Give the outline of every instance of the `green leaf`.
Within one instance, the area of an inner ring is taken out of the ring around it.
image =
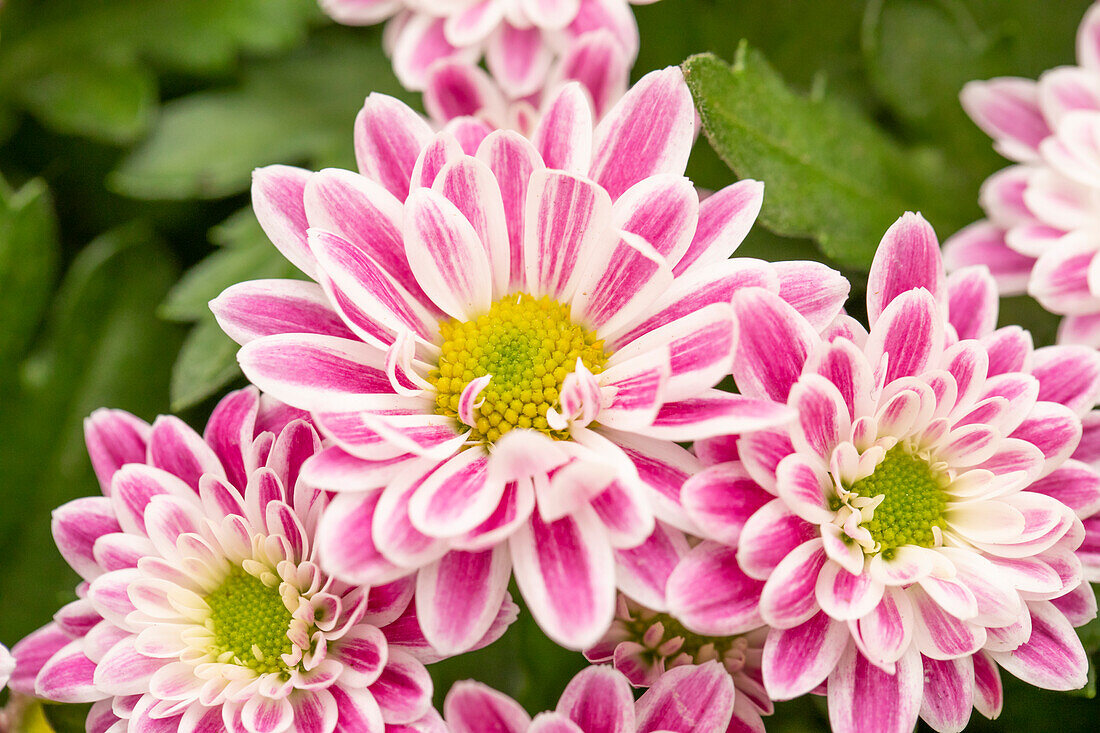
[[[0,405],[0,466],[4,467],[0,490],[0,506],[14,509],[0,512],[0,550],[6,560],[0,568],[0,643],[9,644],[46,622],[61,605],[73,599],[77,578],[56,551],[50,532],[50,511],[75,497],[99,493],[83,443],[82,420],[95,409],[104,406],[124,408],[148,420],[166,408],[168,365],[172,362],[179,343],[179,328],[155,318],[154,311],[177,275],[172,256],[146,226],[130,226],[103,235],[81,251],[68,270],[56,298],[43,335],[32,357],[22,365],[20,388],[7,391]]]
[[[56,733],[82,733],[86,730],[85,721],[91,708],[91,704],[75,705],[42,704],[40,708],[43,714],[44,720],[38,723],[38,727],[28,727],[27,733],[38,733],[52,730]]]
[[[866,270],[883,233],[905,210],[922,210],[940,230],[953,231],[970,218],[951,209],[952,183],[935,155],[908,153],[855,109],[829,97],[806,98],[791,91],[760,53],[743,45],[732,67],[711,54],[690,57],[683,66],[711,144],[737,175],[766,181],[766,194],[760,222],[781,236],[807,236],[815,239],[825,254],[843,266]]]
[[[370,33],[335,29],[319,37],[318,42],[287,57],[246,66],[242,83],[234,89],[200,92],[166,104],[151,136],[126,157],[109,182],[117,190],[131,197],[153,199],[220,198],[247,190],[253,168],[274,163],[300,162],[315,168],[331,165],[353,168],[352,139],[353,120],[367,92],[374,91],[409,97],[399,86],[377,41],[371,42]]]
[[[0,325],[0,383],[6,382],[14,365],[22,356],[38,326],[47,304],[56,273],[58,257],[57,223],[49,193],[43,181],[35,180],[14,193],[0,180]]]
[[[171,382],[171,406],[174,411],[180,411],[195,405],[212,396],[234,381],[242,377],[236,358],[239,346],[223,332],[212,316],[201,321],[190,331],[183,344],[172,371]]]
[[[307,24],[319,14],[313,0],[141,0],[52,0],[10,0],[4,7],[4,42],[0,49],[0,90],[50,127],[62,133],[80,135],[112,143],[130,142],[146,129],[157,103],[156,68],[196,74],[222,73],[231,69],[242,52],[269,53],[299,43],[305,36]]]

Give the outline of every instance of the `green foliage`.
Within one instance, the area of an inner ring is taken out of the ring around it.
[[[247,189],[253,168],[272,163],[306,163],[315,168],[337,165],[352,168],[352,122],[367,93],[372,91],[407,96],[401,91],[377,42],[372,43],[343,30],[324,34],[318,43],[283,58],[245,65],[240,84],[233,88],[196,93],[166,104],[152,134],[127,157],[112,178],[112,186],[131,197],[155,199],[221,198]]]
[[[817,240],[826,255],[848,267],[867,269],[882,233],[904,210],[924,210],[933,221],[966,222],[952,212],[937,216],[933,212],[947,208],[936,194],[937,187],[949,187],[950,181],[932,158],[907,153],[857,110],[832,98],[804,97],[791,91],[759,51],[742,46],[732,67],[709,53],[689,58],[683,66],[711,144],[740,177],[766,181],[765,203],[760,222],[782,236],[809,236]]]
[[[142,133],[153,118],[158,100],[158,69],[195,74],[217,74],[231,70],[241,52],[271,52],[286,48],[303,38],[308,20],[318,12],[310,0],[121,0],[109,3],[98,0],[58,0],[48,3],[12,0],[3,8],[4,35],[0,53],[0,94],[7,104],[25,108],[54,130],[116,143],[130,142]]]
[[[46,321],[44,332],[20,367],[18,384],[6,390],[0,406],[0,464],[4,467],[0,493],[0,551],[6,559],[0,570],[0,641],[10,643],[47,621],[56,609],[74,598],[75,576],[55,550],[49,528],[50,510],[73,498],[99,492],[82,442],[82,419],[100,406],[121,407],[149,419],[166,407],[167,371],[179,342],[177,329],[155,318],[154,311],[177,274],[170,252],[145,226],[136,225],[107,233],[84,249],[69,267]]]

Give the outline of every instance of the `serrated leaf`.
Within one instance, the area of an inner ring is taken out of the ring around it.
[[[113,188],[131,197],[151,199],[221,198],[246,190],[253,169],[267,164],[297,162],[316,168],[332,165],[353,168],[352,131],[354,118],[367,92],[380,92],[409,97],[399,86],[378,43],[345,29],[334,29],[315,45],[284,58],[248,65],[239,88],[202,92],[167,103],[150,137],[127,156],[111,178]]]
[[[963,222],[942,203],[954,196],[935,156],[907,153],[881,130],[853,108],[830,98],[807,98],[792,92],[760,53],[743,45],[732,67],[709,53],[692,57],[682,65],[712,146],[738,175],[767,182],[761,223],[782,236],[807,236],[816,240],[824,253],[844,266],[866,270],[884,231],[906,210],[923,210],[935,226],[944,231],[955,231]]]
[[[231,383],[242,376],[236,358],[239,345],[226,336],[212,316],[193,327],[186,338],[173,368],[171,380],[171,406],[174,411],[180,411],[195,405],[212,396]]]
[[[0,325],[0,383],[8,380],[13,365],[21,358],[42,317],[56,273],[58,257],[57,223],[48,189],[42,181],[36,179],[14,193],[0,180]]]
[[[18,511],[0,511],[0,549],[6,561],[0,566],[0,643],[9,644],[46,622],[60,606],[74,598],[76,577],[58,554],[50,533],[50,511],[75,497],[99,492],[83,443],[82,420],[100,406],[120,407],[148,419],[166,408],[168,369],[179,343],[179,328],[155,318],[154,311],[177,275],[172,256],[146,226],[132,226],[110,232],[86,246],[69,267],[33,356],[23,364],[20,390],[9,390],[0,406],[0,466],[4,467],[0,491],[0,507],[18,507]]]

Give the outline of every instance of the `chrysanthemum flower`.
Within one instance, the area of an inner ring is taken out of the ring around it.
[[[600,120],[627,91],[631,62],[614,36],[606,29],[584,34],[570,46],[549,74],[546,84],[531,95],[518,100],[510,99],[498,83],[475,63],[459,58],[440,59],[429,67],[423,95],[424,105],[433,122],[440,128],[456,118],[471,117],[482,120],[495,129],[513,129],[526,136],[534,132],[544,101],[551,99],[563,83],[577,80],[592,99],[596,120]]]
[[[674,501],[684,479],[699,467],[694,456],[673,443],[764,426],[788,418],[787,407],[710,389],[728,370],[736,340],[729,300],[739,287],[762,285],[824,325],[834,318],[848,290],[843,277],[819,264],[780,266],[728,257],[744,237],[761,204],[762,185],[751,180],[737,183],[701,201],[683,172],[694,137],[694,107],[678,67],[647,74],[594,128],[590,103],[574,83],[550,100],[531,142],[512,131],[494,131],[466,153],[446,131],[436,136],[413,111],[391,98],[372,96],[357,121],[356,140],[362,174],[331,170],[313,174],[281,166],[257,171],[253,190],[255,211],[275,244],[319,285],[293,281],[263,281],[236,285],[210,304],[225,331],[244,345],[238,358],[248,378],[280,399],[308,411],[333,446],[309,462],[305,471],[316,484],[338,492],[320,527],[322,564],[338,578],[375,585],[420,567],[417,596],[419,619],[435,647],[456,653],[481,636],[499,604],[513,567],[520,589],[545,632],[568,647],[585,648],[603,636],[614,614],[614,550],[636,546],[654,530],[652,502],[668,508],[668,522],[690,525]]]
[[[586,658],[595,663],[609,662],[636,687],[651,687],[669,670],[683,666],[718,662],[730,676],[736,689],[733,718],[729,731],[764,731],[761,715],[770,715],[775,709],[764,688],[761,670],[761,656],[767,629],[763,627],[745,634],[721,637],[710,637],[693,633],[670,615],[652,610],[620,595],[615,619],[609,631],[599,643],[585,651]]]
[[[799,417],[789,428],[748,432],[736,440],[701,444],[702,454],[725,459],[689,480],[681,493],[686,510],[709,540],[694,548],[668,579],[669,611],[693,632],[719,636],[741,633],[765,623],[771,626],[763,652],[763,679],[772,699],[788,699],[827,685],[831,723],[835,731],[911,731],[918,715],[940,732],[963,729],[973,707],[992,718],[1002,705],[997,664],[1029,683],[1049,689],[1073,689],[1086,682],[1087,659],[1073,628],[1096,615],[1095,599],[1085,579],[1100,580],[1100,474],[1074,456],[1082,437],[1081,416],[1091,409],[1100,391],[1100,354],[1082,347],[1056,346],[1032,351],[1029,334],[1014,326],[995,330],[997,303],[993,280],[984,268],[964,269],[945,279],[934,231],[921,217],[908,213],[888,231],[877,253],[868,282],[869,335],[845,324],[847,334],[822,339],[805,319],[770,292],[744,290],[733,296],[741,333],[733,374],[742,393],[791,406]]]
[[[405,88],[423,90],[428,82],[428,69],[439,59],[456,58],[476,64],[483,56],[487,66],[509,99],[523,98],[543,88],[556,57],[566,51],[571,43],[588,33],[603,30],[611,34],[627,58],[627,67],[632,66],[638,51],[638,29],[630,5],[650,4],[658,0],[319,0],[322,7],[337,22],[354,25],[371,25],[388,20],[384,43],[393,61],[394,71]]]
[[[52,622],[16,645],[17,670],[12,689],[61,702],[94,702],[87,721],[89,731],[167,731],[330,732],[336,729],[372,731],[440,728],[438,716],[430,709],[432,683],[420,659],[425,646],[409,617],[412,580],[369,589],[333,580],[317,566],[314,533],[328,497],[298,479],[302,463],[322,447],[316,432],[298,411],[262,400],[253,388],[231,394],[220,402],[201,437],[176,418],[162,416],[150,426],[126,412],[99,410],[86,423],[87,444],[105,495],[74,500],[54,512],[53,532],[61,553],[82,578],[77,600],[61,609]]]
[[[451,733],[578,733],[601,731],[629,733],[733,733],[743,729],[729,726],[737,698],[731,678],[715,661],[703,665],[678,667],[666,673],[635,703],[627,678],[609,666],[593,666],[579,672],[565,689],[554,711],[541,713],[533,719],[511,698],[478,682],[466,681],[456,683],[449,692],[444,703],[444,717]]]
[[[1096,204],[1100,189],[1100,148],[1097,143],[1100,126],[1100,6],[1094,5],[1086,14],[1077,35],[1078,66],[1061,67],[1045,72],[1038,81],[1009,77],[968,83],[960,96],[967,113],[994,139],[997,151],[1017,163],[989,177],[981,190],[981,203],[988,218],[968,227],[945,243],[945,260],[949,269],[985,263],[993,273],[1003,294],[1029,293],[1047,309],[1064,317],[1059,336],[1061,343],[1081,343],[1100,349],[1100,240]]]

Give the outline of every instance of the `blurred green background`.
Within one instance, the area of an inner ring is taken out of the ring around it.
[[[0,553],[0,643],[13,644],[73,597],[74,576],[53,548],[48,519],[52,507],[98,490],[83,448],[81,420],[99,405],[125,408],[147,419],[172,409],[200,428],[218,395],[239,382],[232,344],[216,329],[205,303],[233,281],[293,275],[251,218],[247,193],[252,168],[272,163],[353,167],[351,124],[367,93],[382,90],[418,106],[419,98],[401,90],[380,50],[380,29],[335,27],[307,0],[7,0],[0,11]],[[635,9],[643,42],[634,77],[708,50],[731,62],[741,53],[744,73],[733,107],[743,130],[769,130],[798,164],[777,169],[736,154],[741,177],[764,177],[768,186],[761,221],[739,253],[769,259],[814,258],[833,263],[853,279],[853,313],[859,313],[865,271],[881,231],[906,208],[923,210],[944,238],[981,215],[976,196],[983,178],[1006,164],[959,108],[957,92],[967,80],[1008,74],[1034,77],[1049,67],[1073,62],[1074,32],[1088,3],[1083,0],[665,0]],[[553,647],[525,615],[494,647],[434,666],[439,701],[453,680],[474,676],[513,695],[533,711],[550,708],[583,659]],[[976,717],[971,731],[1096,731],[1100,725],[1100,703],[1081,694],[1042,693],[1008,681],[1006,711],[994,724]],[[781,704],[767,728],[783,732],[826,730],[820,699]],[[1057,322],[1025,297],[1003,303],[1002,321],[1032,328],[1038,346],[1052,342]],[[689,172],[700,187],[719,188],[735,177],[701,136]],[[799,185],[821,169],[874,196],[862,202],[836,189]],[[50,707],[49,714],[59,730],[83,730],[79,711]],[[1094,653],[1100,636],[1094,626],[1084,632]]]

